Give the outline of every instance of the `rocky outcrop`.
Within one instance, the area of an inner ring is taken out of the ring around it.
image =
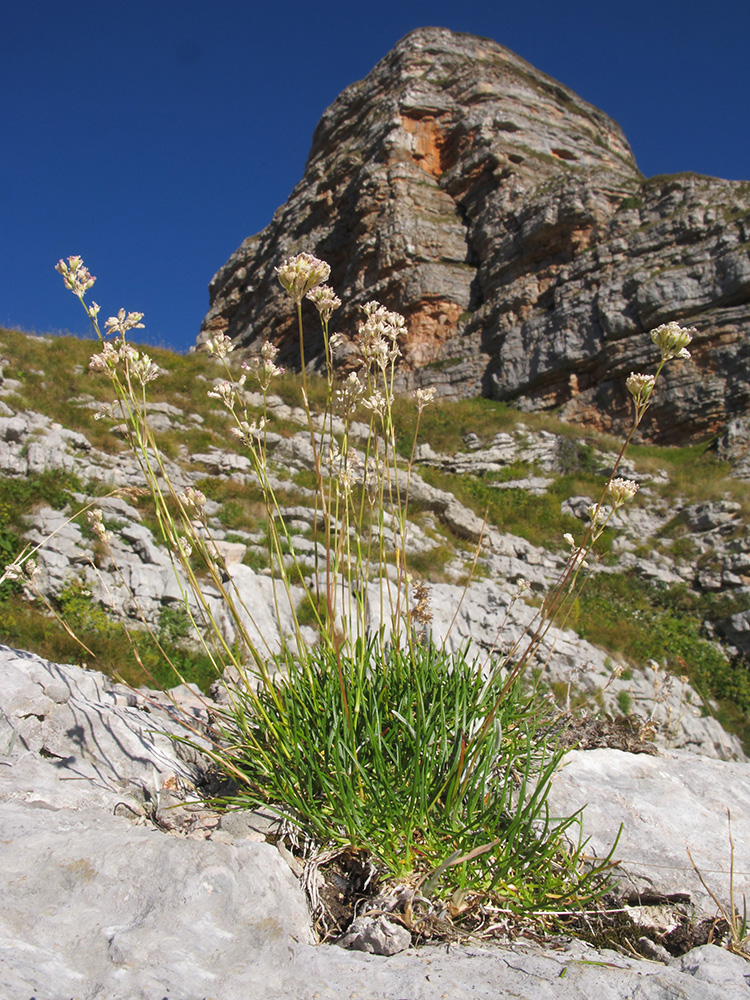
[[[410,479],[410,499],[425,517],[409,520],[409,553],[429,559],[439,552],[445,534],[481,547],[478,562],[483,579],[474,579],[467,588],[461,582],[472,567],[458,547],[445,569],[446,580],[429,585],[432,637],[455,651],[470,642],[478,656],[506,655],[536,625],[534,600],[550,590],[566,561],[566,551],[551,551],[488,525],[449,492],[432,487],[414,470]],[[46,598],[57,598],[72,584],[82,585],[95,602],[132,628],[147,624],[158,631],[164,611],[183,608],[186,593],[198,622],[204,602],[230,642],[236,629],[218,589],[206,583],[199,603],[167,551],[141,519],[141,512],[121,496],[94,496],[82,492],[74,497],[76,510],[94,502],[112,531],[106,553],[66,511],[41,506],[27,517],[26,541],[39,546],[37,585]],[[625,463],[620,471],[640,481],[649,506],[624,509],[616,516],[618,565],[651,582],[686,585],[696,594],[743,595],[750,587],[750,549],[737,503],[723,500],[694,504],[659,498],[653,488],[664,476]],[[630,711],[655,730],[656,743],[717,757],[745,759],[742,747],[705,709],[713,710],[685,679],[673,677],[657,662],[635,663],[623,656],[613,657],[569,630],[552,628],[536,658],[546,685],[584,697],[587,708],[616,717]],[[132,486],[145,482],[135,460],[129,453],[108,454],[93,447],[83,435],[64,429],[41,414],[21,410],[11,417],[0,416],[0,475],[25,476],[46,469],[76,472],[82,483]],[[568,439],[550,432],[532,433],[522,424],[483,443],[476,434],[466,435],[472,450],[443,456],[427,445],[419,446],[416,464],[474,476],[496,473],[518,462],[535,464],[545,475],[496,483],[497,488],[543,493],[571,460]],[[248,552],[262,567],[267,548],[262,534],[224,528],[220,503],[207,502],[208,529],[240,608],[252,608],[252,617],[241,612],[247,630],[260,649],[277,650],[281,635],[293,632],[292,612],[286,602],[274,602],[272,578],[241,562]],[[298,496],[299,502],[282,507],[300,567],[315,571],[314,544],[307,529],[317,516],[304,489],[294,483],[295,474],[309,472],[314,464],[306,430],[286,435],[266,432],[276,488]],[[215,447],[183,456],[183,463],[164,460],[176,490],[200,484],[206,474],[254,485],[247,457]],[[730,655],[750,651],[750,611],[740,611],[716,625]],[[690,532],[690,546],[682,553],[661,532],[678,515]],[[275,419],[305,425],[305,414],[271,395],[267,403]],[[380,587],[373,581],[369,604],[370,626],[384,625]],[[562,502],[562,510],[587,523],[586,509],[594,497],[574,497]],[[603,478],[616,456],[597,452]],[[354,424],[352,436],[367,435],[367,427]],[[180,414],[172,412],[170,427],[181,428]],[[530,587],[531,604],[520,595],[520,586]],[[293,601],[303,600],[302,588],[292,587]],[[316,642],[316,632],[303,628],[307,641]],[[386,545],[396,544],[385,528]]]
[[[287,254],[310,249],[332,264],[332,281],[345,303],[333,323],[346,336],[354,334],[360,306],[374,297],[407,317],[400,387],[435,384],[444,396],[487,395],[533,409],[561,407],[566,417],[608,429],[628,414],[624,377],[654,361],[645,333],[670,319],[697,327],[693,364],[675,364],[642,429],[654,440],[682,440],[713,433],[748,408],[750,363],[750,184],[687,174],[643,179],[620,127],[602,112],[494,41],[427,27],[410,33],[361,81],[347,88],[324,114],[316,130],[304,176],[265,230],[247,239],[210,282],[210,304],[197,343],[221,329],[249,351],[269,336],[280,345],[287,364],[299,359],[293,315],[272,271]],[[313,357],[317,346],[312,333],[305,357]],[[319,326],[309,306],[309,331]]]
[[[98,674],[0,646],[0,852],[3,868],[3,905],[0,909],[0,992],[3,997],[147,998],[169,996],[257,1000],[406,996],[435,1000],[442,997],[506,998],[531,995],[558,1000],[582,1000],[589,997],[712,1000],[738,1000],[748,995],[748,962],[714,945],[679,950],[675,958],[654,942],[653,962],[561,938],[550,949],[519,940],[409,948],[408,930],[393,923],[380,928],[392,939],[401,931],[400,953],[385,957],[316,944],[306,900],[287,851],[264,841],[263,824],[243,811],[221,815],[200,802],[201,758],[168,735],[182,735],[178,715],[195,730],[215,706],[184,688],[169,693],[130,690]],[[713,916],[714,906],[686,865],[682,852],[687,844],[723,903],[728,905],[724,804],[748,811],[747,765],[668,755],[651,757],[599,750],[573,754],[556,780],[552,809],[577,808],[587,801],[598,850],[611,848],[611,835],[624,820],[622,876],[636,894],[646,886],[652,899],[669,894],[658,907],[634,898],[629,913],[646,927],[667,929],[680,915]],[[744,831],[735,826],[737,894],[747,891],[748,845]]]

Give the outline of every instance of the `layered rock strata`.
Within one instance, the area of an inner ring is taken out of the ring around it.
[[[335,327],[352,340],[362,304],[374,298],[407,316],[409,333],[402,348],[401,389],[435,383],[444,396],[488,395],[534,409],[562,407],[566,417],[606,428],[617,426],[629,412],[623,377],[655,361],[647,331],[669,319],[697,327],[693,364],[675,364],[643,430],[654,440],[684,440],[713,433],[748,408],[750,305],[750,184],[688,174],[643,178],[620,127],[602,112],[494,41],[427,27],[410,33],[361,81],[347,88],[324,114],[316,130],[304,176],[264,231],[247,239],[210,282],[210,305],[197,343],[222,330],[250,352],[269,336],[281,346],[285,364],[299,359],[295,319],[272,270],[287,254],[311,250],[332,264],[332,281],[346,303],[334,319]],[[319,327],[312,307],[305,303],[309,331]],[[309,360],[320,347],[313,335],[305,353]]]

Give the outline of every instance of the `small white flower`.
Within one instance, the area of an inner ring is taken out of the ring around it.
[[[563,537],[566,542],[571,546],[571,552],[569,557],[572,563],[573,568],[577,569],[581,567],[588,568],[588,564],[585,561],[586,550],[582,547],[578,547],[571,533],[565,533]]]
[[[344,342],[344,336],[340,333],[337,332],[332,334],[329,338],[329,350],[331,354],[335,353],[338,349]]]
[[[607,493],[611,498],[616,509],[623,505],[626,501],[632,498],[637,492],[639,487],[636,482],[622,478],[616,478],[610,482],[607,488]]]
[[[306,293],[313,288],[326,282],[330,274],[330,266],[325,262],[308,253],[303,252],[287,259],[275,270],[281,285],[290,295],[295,303],[299,304]]]
[[[0,580],[0,583],[6,581],[15,581],[20,579],[23,573],[21,564],[18,562],[14,562],[7,565]]]
[[[355,482],[354,476],[347,470],[343,470],[338,477],[337,488],[340,496],[348,497],[351,494],[352,488]]]
[[[265,341],[261,348],[260,356],[256,356],[243,363],[241,367],[245,370],[251,372],[257,380],[260,387],[263,392],[267,391],[273,379],[284,374],[285,369],[276,365],[274,361],[280,350],[271,342]]]
[[[106,530],[103,524],[103,517],[101,509],[92,509],[87,512],[87,520],[91,529],[102,542],[106,542],[112,537],[112,533]]]
[[[675,358],[687,359],[691,356],[687,350],[687,346],[698,332],[695,328],[684,328],[675,322],[663,324],[651,331],[651,339],[660,348],[662,361],[666,361]]]
[[[378,302],[372,300],[363,307],[367,320],[358,324],[358,343],[364,363],[368,366],[374,364],[383,369],[402,354],[396,344],[397,338],[406,331],[404,316],[390,312]]]
[[[89,363],[89,369],[98,372],[105,371],[111,373],[115,370],[120,357],[119,352],[109,342],[105,342],[102,346],[101,352],[92,356]]]
[[[186,507],[198,511],[202,511],[206,503],[206,496],[199,490],[189,485],[178,497]]]
[[[341,301],[330,286],[326,285],[319,285],[307,292],[305,297],[313,303],[317,309],[324,323],[329,322],[333,312],[341,306]]]
[[[99,420],[103,419],[116,420],[120,419],[122,415],[121,411],[117,413],[114,406],[112,403],[102,403],[94,415],[94,420]]]
[[[88,289],[93,286],[96,280],[84,265],[80,256],[69,256],[67,264],[61,259],[54,268],[63,276],[65,286],[82,299]]]
[[[421,414],[425,407],[431,403],[434,399],[436,391],[436,386],[431,386],[427,388],[419,388],[415,390],[414,394],[416,401],[418,413]]]
[[[606,520],[607,511],[598,504],[592,504],[587,507],[587,513],[592,525],[597,526]]]
[[[159,377],[160,371],[159,367],[154,363],[148,355],[137,353],[134,359],[131,360],[130,365],[131,372],[138,382],[143,386]]]
[[[220,358],[224,358],[235,349],[235,345],[233,341],[222,332],[208,339],[205,343],[206,349],[210,355]]]
[[[649,401],[655,385],[655,376],[637,373],[631,373],[626,380],[626,387],[632,396],[637,407],[642,407]]]
[[[266,417],[261,417],[256,421],[249,423],[244,420],[239,422],[239,424],[230,428],[230,433],[245,444],[253,446],[256,442],[258,434],[262,432],[266,425]]]
[[[229,410],[233,410],[237,402],[237,396],[234,384],[226,380],[217,380],[213,388],[207,392],[208,397],[220,399]]]
[[[132,312],[126,313],[125,309],[121,308],[118,313],[117,317],[110,317],[105,322],[105,334],[110,335],[117,334],[123,338],[130,329],[143,329],[145,325],[141,322],[144,314],[137,312]]]
[[[369,397],[362,399],[362,406],[381,416],[385,413],[387,407],[390,407],[393,403],[393,395],[385,397],[379,389],[375,389]]]
[[[340,389],[336,390],[336,402],[339,408],[347,413],[356,407],[362,398],[365,391],[365,387],[360,381],[357,374],[352,371],[344,381]]]

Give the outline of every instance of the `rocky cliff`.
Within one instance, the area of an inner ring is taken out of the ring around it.
[[[644,179],[620,127],[602,112],[494,41],[427,27],[410,33],[361,81],[347,88],[324,114],[316,130],[304,176],[265,230],[247,239],[210,282],[211,305],[197,342],[222,329],[249,351],[270,335],[282,348],[287,365],[298,359],[293,318],[272,270],[285,255],[311,250],[332,264],[332,281],[345,303],[334,322],[344,335],[354,333],[360,305],[374,297],[407,316],[409,334],[403,349],[401,388],[435,383],[444,396],[485,395],[515,401],[524,409],[562,408],[565,417],[610,429],[628,412],[622,378],[653,361],[644,332],[671,319],[697,328],[693,365],[673,366],[661,404],[654,405],[644,432],[655,441],[683,440],[711,434],[748,409],[750,376],[750,183],[683,174]],[[310,306],[310,330],[318,325]]]

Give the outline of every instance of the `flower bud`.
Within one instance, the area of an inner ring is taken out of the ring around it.
[[[299,304],[306,293],[315,287],[324,283],[330,275],[330,266],[325,262],[308,253],[302,253],[286,259],[280,267],[275,268],[275,272],[281,285],[290,295],[295,303]]]
[[[660,348],[662,361],[666,361],[678,357],[682,359],[690,359],[690,354],[687,350],[687,346],[698,332],[695,328],[684,328],[675,322],[663,324],[651,331],[651,339]]]

